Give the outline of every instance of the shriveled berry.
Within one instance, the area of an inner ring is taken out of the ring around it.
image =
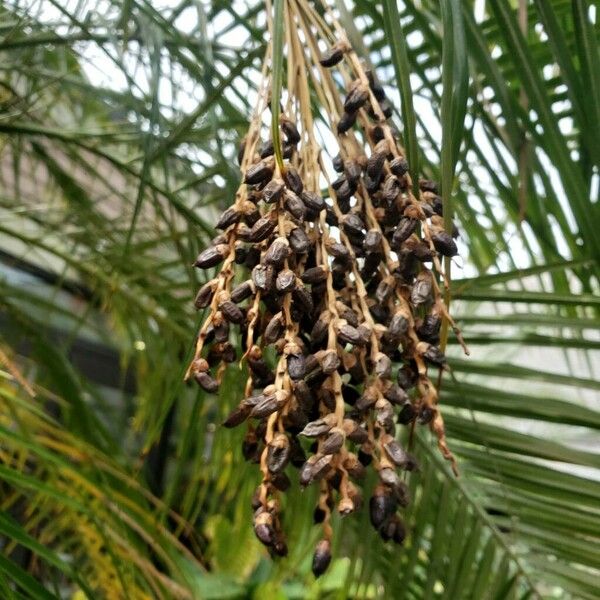
[[[343,59],[344,51],[345,51],[343,46],[339,44],[336,44],[323,53],[320,58],[319,61],[322,66],[330,68],[338,64]]]
[[[219,309],[227,320],[232,323],[241,324],[245,319],[244,313],[235,303],[230,300],[223,301],[219,305]]]
[[[267,448],[267,467],[271,473],[279,473],[285,468],[289,461],[290,455],[290,446],[289,441],[286,435],[281,433],[277,433]]]
[[[250,297],[254,292],[254,286],[252,281],[248,280],[248,281],[243,282],[234,288],[230,294],[230,298],[232,302],[238,303]]]
[[[276,220],[269,215],[260,218],[252,227],[249,234],[249,241],[256,243],[260,242],[268,238],[273,232],[276,226]]]
[[[337,130],[338,134],[342,134],[346,132],[352,128],[356,121],[357,113],[344,112],[340,120],[337,125]]]
[[[402,157],[397,157],[390,162],[390,169],[394,175],[398,177],[402,177],[408,172],[409,166],[406,158]]]
[[[322,282],[327,279],[327,270],[320,266],[312,267],[304,271],[301,278],[304,283],[310,284],[314,284]]]
[[[256,288],[264,292],[270,291],[273,287],[274,283],[274,271],[271,266],[263,265],[257,265],[252,272],[252,280]]]
[[[194,305],[198,310],[207,307],[211,302],[214,294],[215,282],[212,280],[202,286],[198,292],[194,301]]]
[[[331,545],[329,541],[325,539],[318,542],[313,556],[312,565],[312,571],[315,577],[318,577],[326,571],[331,561]]]
[[[432,240],[435,247],[438,252],[445,256],[452,257],[458,254],[458,250],[457,246],[455,242],[450,234],[444,231],[440,231],[432,235]]]
[[[285,293],[290,291],[295,288],[296,282],[296,275],[292,270],[288,269],[284,269],[278,273],[275,284],[276,290],[280,293]]]
[[[365,104],[369,98],[369,94],[367,88],[360,84],[354,87],[349,93],[346,98],[344,102],[344,110],[349,113],[355,112]]]
[[[287,369],[291,380],[296,381],[304,378],[306,371],[306,367],[305,358],[303,354],[300,353],[296,354],[292,354],[288,355],[287,360]]]
[[[242,403],[242,404],[234,409],[228,416],[222,424],[225,428],[232,428],[237,426],[246,420],[250,413],[251,408],[249,406]]]
[[[229,249],[227,245],[223,244],[218,244],[218,245],[209,247],[200,253],[196,259],[194,266],[203,269],[214,267],[222,262],[227,254]]]
[[[270,265],[276,268],[281,268],[284,262],[291,254],[288,241],[284,238],[276,238],[266,251],[263,259],[265,264]]]
[[[294,167],[288,166],[285,170],[283,174],[283,178],[286,186],[296,194],[299,195],[302,193],[304,187],[301,179],[297,171]]]
[[[305,231],[299,227],[295,227],[291,232],[289,236],[289,240],[290,246],[294,252],[298,254],[302,254],[307,253],[311,246],[311,243]]]
[[[262,191],[262,196],[265,203],[269,204],[278,202],[281,198],[283,194],[285,187],[283,181],[277,179],[273,179],[268,183]]]
[[[378,486],[375,490],[369,502],[369,510],[371,522],[374,528],[377,529],[393,514],[396,508],[396,502],[391,493],[381,486]]]
[[[202,372],[200,373],[195,373],[193,377],[200,387],[206,391],[210,393],[214,393],[218,391],[219,385],[217,381],[207,372]]]
[[[247,170],[244,178],[244,182],[251,185],[254,184],[259,184],[270,180],[273,174],[274,170],[273,162],[268,160],[265,160],[253,165]]]
[[[284,204],[287,211],[295,218],[300,221],[303,221],[306,215],[307,210],[305,205],[302,201],[297,194],[290,190],[288,190],[285,195],[285,199]]]
[[[325,207],[325,202],[321,195],[310,191],[304,190],[301,194],[301,199],[304,203],[307,208],[314,211],[318,212],[322,211]]]
[[[240,211],[233,207],[231,207],[224,211],[215,226],[218,229],[226,230],[230,226],[238,222],[242,215]]]
[[[282,115],[280,118],[280,125],[283,132],[286,138],[288,143],[293,145],[297,144],[301,141],[301,137],[299,132],[295,124],[291,120],[287,118]]]

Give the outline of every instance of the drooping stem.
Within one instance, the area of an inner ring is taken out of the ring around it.
[[[274,151],[278,168],[281,174],[284,170],[284,166],[281,145],[281,139],[279,125],[281,94],[284,68],[283,63],[284,29],[284,18],[285,0],[274,0],[273,11],[273,22],[272,33],[273,37],[272,52],[272,68],[271,107],[271,131],[274,147]]]

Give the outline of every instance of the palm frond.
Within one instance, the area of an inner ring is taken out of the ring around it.
[[[308,563],[317,532],[310,526],[310,491],[290,495],[287,523],[292,551],[284,561],[273,562],[252,538],[250,499],[257,481],[240,456],[241,433],[217,427],[241,392],[240,374],[230,368],[219,399],[188,388],[181,382],[198,319],[191,302],[201,277],[190,267],[199,249],[213,236],[215,217],[233,195],[240,179],[233,158],[247,122],[266,41],[264,3],[182,2],[164,8],[145,0],[24,3],[16,0],[0,4],[0,181],[0,338],[3,358],[0,374],[0,590],[3,597],[52,598],[80,592],[88,597],[175,598],[273,597],[432,598],[596,598],[600,595],[598,405],[599,257],[599,148],[598,15],[587,1],[527,1],[527,27],[521,27],[513,4],[500,1],[439,3],[428,0],[336,2],[334,8],[400,110],[396,116],[405,145],[415,153],[428,176],[438,179],[460,225],[461,260],[453,264],[452,307],[472,353],[464,359],[449,334],[449,371],[441,379],[441,399],[451,447],[459,459],[461,476],[456,480],[422,432],[413,441],[421,468],[408,479],[413,496],[404,548],[384,546],[369,529],[366,516],[354,523],[338,519],[339,545],[331,572],[315,582]]]

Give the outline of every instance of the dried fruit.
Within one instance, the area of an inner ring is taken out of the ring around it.
[[[389,439],[383,446],[387,455],[393,463],[399,467],[403,467],[407,462],[408,457],[406,453],[397,441],[393,439]]]
[[[291,249],[298,254],[302,254],[307,252],[310,248],[311,244],[309,239],[306,233],[299,227],[295,227],[291,232],[289,238],[289,242]]]
[[[432,240],[435,247],[437,251],[441,253],[442,255],[452,257],[458,254],[458,248],[451,235],[444,231],[440,231],[432,235]]]
[[[202,286],[198,292],[194,301],[194,305],[197,310],[207,307],[211,303],[216,285],[216,281],[212,280]]]
[[[241,219],[242,213],[235,208],[236,207],[231,207],[224,211],[218,221],[215,227],[218,229],[226,229],[230,226],[236,223]]]
[[[344,110],[350,113],[355,112],[364,105],[367,101],[369,97],[368,90],[360,83],[353,87],[344,101]]]
[[[252,226],[249,235],[249,241],[255,243],[261,242],[269,237],[273,232],[276,226],[275,220],[269,215],[262,217]]]
[[[254,286],[252,281],[245,281],[234,288],[231,293],[230,298],[232,302],[238,303],[248,298],[254,294]]]
[[[387,148],[385,146],[379,147],[380,144],[385,144],[385,141],[381,141],[371,155],[367,163],[366,169],[367,173],[371,178],[375,179],[379,178],[383,171],[383,168],[388,152]]]
[[[210,374],[206,373],[198,373],[194,374],[195,381],[199,384],[201,388],[205,390],[206,392],[213,393],[217,391],[219,387],[218,383]]]
[[[307,208],[312,211],[319,212],[325,208],[325,202],[321,195],[315,192],[304,190],[301,195],[301,198]]]
[[[306,363],[304,355],[300,352],[288,355],[287,362],[287,369],[290,379],[296,381],[304,378],[306,371]]]
[[[259,154],[262,159],[266,158],[273,155],[274,153],[274,147],[273,142],[272,140],[268,140],[262,144],[259,149]]]
[[[278,202],[281,198],[283,194],[285,187],[283,181],[277,179],[273,179],[266,185],[262,192],[262,198],[266,204],[270,204]]]
[[[418,276],[413,286],[411,293],[411,300],[414,305],[417,306],[428,302],[431,297],[432,289],[432,282],[431,277],[428,272],[423,271]]]
[[[250,406],[243,404],[242,405],[233,410],[225,420],[222,425],[227,428],[231,428],[235,427],[239,425],[246,420],[250,413]]]
[[[279,473],[284,469],[288,462],[290,457],[290,446],[288,438],[284,434],[276,433],[267,450],[267,467],[271,473]]]
[[[332,428],[335,422],[335,415],[330,414],[325,417],[312,422],[308,423],[303,430],[298,434],[308,437],[317,437],[325,433],[329,432]]]
[[[289,144],[295,145],[301,141],[301,137],[299,132],[295,124],[291,120],[287,118],[282,114],[280,117],[280,125],[283,132]]]
[[[295,288],[296,282],[296,276],[294,272],[289,269],[284,269],[278,273],[276,281],[276,288],[279,293],[285,293],[290,291]]]
[[[218,244],[218,245],[210,247],[201,252],[196,259],[194,266],[203,269],[210,268],[216,266],[223,261],[228,251],[228,247],[224,244]]]
[[[274,281],[274,271],[271,266],[263,265],[257,265],[252,272],[252,281],[257,289],[266,292],[270,291],[272,289]]]
[[[281,312],[280,312],[273,316],[265,328],[263,335],[263,339],[266,344],[271,344],[276,342],[280,338],[283,331],[283,327],[284,321],[283,316]]]
[[[281,268],[286,260],[290,255],[291,253],[288,242],[286,238],[277,238],[271,244],[265,254],[263,260],[265,264],[273,266],[275,268]]]
[[[274,166],[273,161],[269,159],[266,159],[253,165],[247,170],[243,181],[248,184],[259,184],[270,180],[274,171]]]
[[[219,309],[227,320],[232,323],[239,324],[243,322],[245,317],[242,311],[235,303],[230,300],[223,301],[219,305]]]
[[[331,545],[329,540],[325,539],[318,542],[313,556],[312,567],[312,571],[315,577],[318,577],[326,571],[331,561]]]
[[[369,502],[370,519],[374,528],[377,529],[393,514],[396,508],[396,501],[391,492],[381,485],[379,485],[375,490]]]
[[[402,218],[396,228],[392,236],[391,244],[394,249],[400,249],[402,244],[410,237],[417,228],[418,222],[416,219],[408,218]]]
[[[405,157],[397,157],[390,162],[390,169],[392,173],[398,177],[402,177],[408,172],[409,166],[407,161]]]
[[[351,344],[356,345],[362,345],[362,340],[360,334],[356,328],[346,323],[340,326],[338,330],[338,340],[343,343]]]
[[[285,195],[285,199],[284,204],[287,211],[296,219],[300,221],[304,220],[307,210],[305,205],[296,193],[291,190],[288,190]]]
[[[379,230],[380,229],[370,229],[367,233],[364,239],[363,244],[363,249],[367,252],[380,252],[383,236]]]
[[[346,132],[353,127],[356,121],[357,115],[356,113],[352,113],[344,112],[342,116],[337,125],[337,133],[342,134]]]
[[[291,167],[287,167],[283,174],[283,178],[285,183],[287,187],[297,195],[301,194],[303,190],[303,183],[298,172],[295,168]]]
[[[327,455],[330,454],[334,454],[338,452],[342,446],[345,440],[345,436],[343,430],[340,428],[332,428],[329,432],[323,442],[321,450],[322,453]]]
[[[332,67],[338,64],[343,58],[344,53],[345,49],[344,45],[340,44],[336,44],[328,49],[321,57],[319,61],[322,66],[327,67]]]
[[[313,284],[319,283],[325,281],[327,278],[327,270],[321,266],[317,266],[305,270],[301,277],[301,278],[304,283]]]

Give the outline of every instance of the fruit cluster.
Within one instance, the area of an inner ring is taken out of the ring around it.
[[[217,392],[223,364],[242,359],[249,373],[244,396],[223,423],[226,428],[248,423],[242,449],[245,459],[260,465],[262,480],[253,500],[255,534],[276,555],[288,552],[280,521],[281,493],[290,488],[291,465],[301,486],[318,485],[320,492],[313,519],[324,528],[312,561],[315,575],[323,573],[331,559],[331,513],[336,510],[344,515],[357,511],[363,502],[361,484],[367,468],[375,469],[379,480],[369,500],[370,520],[383,539],[401,543],[406,533],[399,511],[410,499],[401,472],[414,470],[417,463],[397,439],[397,425],[429,424],[445,456],[453,460],[445,442],[436,389],[429,376],[430,366],[443,370],[447,361],[439,346],[442,319],[454,326],[443,302],[439,281],[444,281],[440,258],[457,254],[454,236],[443,229],[443,204],[434,181],[420,180],[418,198],[414,195],[408,164],[390,121],[391,109],[382,86],[360,62],[344,38],[313,62],[325,92],[337,86],[328,70],[346,60],[352,68],[344,99],[328,104],[331,132],[336,137],[338,154],[327,164],[315,135],[307,93],[298,92],[300,109],[287,111],[280,119],[282,169],[275,155],[272,140],[259,141],[260,121],[253,124],[239,152],[244,179],[233,206],[223,212],[216,227],[223,231],[195,260],[199,269],[219,268],[217,275],[201,287],[195,302],[198,309],[208,308],[188,374],[207,392]]]

